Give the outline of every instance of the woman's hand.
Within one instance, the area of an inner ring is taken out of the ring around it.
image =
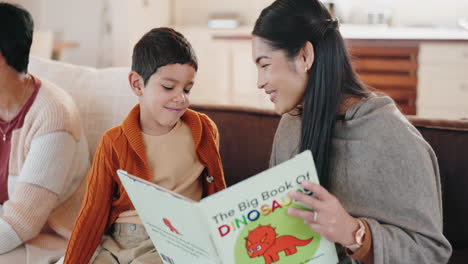
[[[351,245],[356,243],[354,236],[354,232],[359,228],[358,220],[348,214],[336,197],[329,193],[326,189],[319,185],[308,181],[304,181],[301,183],[302,187],[314,193],[315,197],[299,192],[295,191],[288,193],[292,198],[303,203],[314,210],[314,211],[303,210],[295,208],[288,208],[288,214],[292,216],[299,217],[304,219],[304,223],[310,227],[315,232],[326,238],[327,240],[344,245]]]

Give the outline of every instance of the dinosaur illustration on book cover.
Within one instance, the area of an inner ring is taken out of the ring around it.
[[[290,235],[286,235],[277,237],[276,233],[275,228],[270,225],[264,226],[260,225],[250,232],[246,238],[246,245],[247,253],[251,259],[260,256],[264,256],[265,264],[269,264],[276,262],[280,259],[278,253],[284,251],[287,256],[295,254],[298,246],[304,246],[310,243],[313,239],[313,237],[306,240],[302,240]]]
[[[173,225],[168,219],[164,218],[163,219],[164,224],[168,227],[170,231],[175,233],[179,235],[182,235]]]

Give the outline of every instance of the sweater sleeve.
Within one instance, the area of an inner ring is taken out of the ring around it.
[[[59,195],[63,190],[75,153],[77,143],[69,133],[63,132],[55,132],[38,137],[33,140],[25,161],[10,199],[5,202],[3,208],[3,213],[0,217],[2,221],[0,229],[0,237],[12,239],[4,239],[0,244],[0,254],[4,253],[13,249],[38,235],[44,226],[51,212],[56,206],[59,199]]]
[[[107,226],[112,204],[113,192],[115,185],[112,179],[112,174],[115,173],[115,169],[110,162],[112,153],[111,144],[106,142],[105,135],[97,149],[92,166],[87,176],[87,188],[80,213],[77,220],[68,245],[65,256],[64,263],[75,264],[87,264],[101,241],[103,235]]]
[[[0,235],[0,255],[12,250],[22,244],[21,240],[11,225],[2,218],[0,218],[0,230],[1,228]]]
[[[17,183],[15,192],[11,198],[5,202],[5,212],[0,219],[4,221],[0,228],[0,237],[5,238],[12,238],[1,241],[0,246],[0,254],[5,253],[19,246],[23,243],[37,236],[45,224],[50,213],[53,209],[58,200],[57,195],[46,189],[34,185],[22,183]]]
[[[374,256],[373,258],[372,243],[372,234],[370,229],[369,226],[365,220],[362,221],[365,227],[366,233],[362,246],[357,250],[354,252],[348,249],[345,249],[347,256],[366,264],[373,264]]]
[[[204,122],[207,124],[211,131],[211,133],[212,133],[216,148],[219,150],[220,142],[220,136],[219,131],[217,127],[216,123],[207,116],[206,115],[202,115],[201,118],[205,120]]]
[[[356,191],[346,199],[339,199],[345,203],[346,208],[353,208],[353,214],[366,220],[372,235],[373,263],[447,263],[452,250],[450,244],[443,234],[443,227],[440,177],[436,157],[432,149],[421,137],[411,136],[403,129],[399,123],[391,119],[384,125],[385,131],[380,134],[384,140],[367,142],[348,142],[346,147],[355,149],[346,153],[347,170],[343,177],[347,177],[357,184],[351,187],[345,186],[340,186],[339,193],[351,193],[352,189],[345,189],[354,187]],[[350,180],[348,185],[353,184]]]
[[[440,175],[435,154],[427,143],[416,144],[408,142],[406,146],[412,146],[405,149],[404,145],[394,144],[399,150],[387,150],[394,155],[387,155],[388,159],[382,158],[388,162],[393,161],[399,166],[387,166],[388,175],[382,166],[382,176],[386,177],[385,183],[381,182],[377,189],[373,190],[374,196],[378,197],[379,190],[387,189],[385,199],[378,198],[376,203],[381,202],[381,208],[387,208],[386,212],[389,216],[389,220],[376,217],[368,217],[366,220],[372,232],[374,263],[446,263],[449,259],[452,249],[450,244],[443,234],[443,222]]]
[[[215,139],[215,143],[218,150],[220,146],[220,135],[217,127],[215,123],[213,121],[213,132]]]

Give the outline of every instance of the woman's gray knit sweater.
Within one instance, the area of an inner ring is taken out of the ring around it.
[[[373,96],[356,103],[347,110],[344,120],[337,122],[332,142],[330,168],[330,192],[335,195],[352,216],[364,218],[368,223],[372,233],[374,264],[383,264],[406,263],[410,264],[447,263],[451,253],[451,246],[442,233],[442,212],[441,189],[437,159],[432,149],[415,127],[410,124],[397,108],[392,99],[386,96]],[[301,130],[301,117],[284,114],[281,120],[276,133],[273,146],[270,165],[273,166],[289,159],[298,153]],[[339,263],[352,263],[351,259],[344,257]]]

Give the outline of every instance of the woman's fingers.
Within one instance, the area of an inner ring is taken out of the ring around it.
[[[314,220],[314,213],[315,212],[306,210],[295,208],[291,208],[291,206],[288,210],[288,214],[291,216],[293,216],[301,218],[306,222],[306,221],[312,223]]]
[[[321,234],[319,235],[323,236],[322,234],[323,226],[322,226],[319,224],[314,223],[310,223],[309,225],[308,223],[309,228],[316,233]]]
[[[289,193],[289,196],[295,200],[301,202],[310,208],[315,210],[319,210],[322,208],[321,203],[318,199],[312,196],[305,194],[301,192],[295,191],[293,191]]]
[[[312,211],[289,207],[288,214],[292,216],[304,219],[304,223],[312,230],[329,240],[336,243],[345,244],[350,244],[354,241],[353,232],[357,229],[358,225],[357,220],[348,213],[337,198],[321,186],[310,182],[311,181],[305,181],[301,183],[303,188],[308,190],[315,195],[308,195],[304,193],[296,191],[289,192],[289,195],[294,199],[313,209]]]
[[[331,198],[332,195],[323,187],[321,185],[313,183],[309,181],[304,181],[301,183],[302,187],[314,193],[315,196],[320,200],[326,200],[330,198]]]

